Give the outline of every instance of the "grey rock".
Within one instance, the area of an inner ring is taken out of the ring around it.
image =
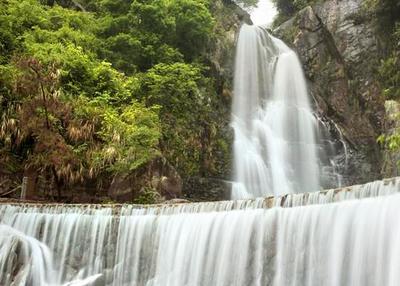
[[[364,19],[361,0],[328,0],[305,8],[297,13],[293,18],[283,24],[274,31],[276,35],[282,38],[297,51],[304,68],[316,109],[320,117],[336,123],[331,132],[332,140],[340,141],[343,134],[347,149],[347,153],[340,156],[346,157],[349,164],[344,171],[345,184],[363,183],[381,177],[381,155],[379,146],[376,141],[377,137],[384,132],[384,126],[385,110],[375,66],[379,59],[378,48],[378,36],[373,25],[373,21]]]

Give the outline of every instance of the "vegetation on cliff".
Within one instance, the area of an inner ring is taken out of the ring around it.
[[[384,88],[384,94],[386,98],[400,102],[400,22],[396,22],[396,28],[393,34],[394,36],[392,45],[387,57],[382,60],[379,70],[382,79],[382,83]],[[383,135],[378,138],[379,142],[388,147],[388,149],[395,152],[400,150],[400,131],[397,125],[395,129],[387,135]],[[400,113],[397,113],[396,118],[398,123],[400,120]]]
[[[32,173],[51,183],[62,193],[64,189],[93,178],[99,181],[110,181],[113,176],[123,173],[139,173],[155,158],[164,157],[183,175],[213,174],[217,172],[213,159],[214,152],[229,152],[223,139],[218,139],[218,115],[214,111],[219,106],[215,84],[210,74],[206,53],[215,34],[216,21],[212,13],[212,0],[176,0],[172,1],[140,0],[84,0],[80,1],[60,0],[7,0],[0,3],[0,173]],[[253,2],[245,0],[248,6]]]
[[[398,1],[394,0],[369,0],[366,9],[369,13],[374,13],[378,18],[377,26],[381,32],[385,41],[386,47],[378,71],[382,85],[383,93],[386,99],[395,101],[399,104],[400,100],[400,5]],[[400,151],[400,135],[399,124],[394,124],[393,129],[389,131],[389,134],[383,135],[378,138],[378,141],[387,147],[390,151],[395,152]],[[400,113],[397,112],[395,121],[400,122]]]
[[[274,26],[277,26],[281,24],[290,18],[295,15],[295,13],[299,11],[307,6],[312,4],[316,0],[273,0],[274,3],[277,9],[278,13],[274,21]]]

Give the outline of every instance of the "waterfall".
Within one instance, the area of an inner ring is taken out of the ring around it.
[[[238,38],[235,69],[233,109],[232,114],[232,125],[235,134],[234,147],[234,184],[232,192],[232,198],[237,199],[313,191],[317,191],[321,188],[320,183],[320,169],[324,169],[319,159],[320,145],[317,139],[318,121],[314,115],[310,105],[306,83],[300,62],[296,54],[280,40],[272,37],[264,27],[251,26],[243,24]]]
[[[52,254],[50,250],[45,244],[30,236],[7,225],[0,225],[0,279],[1,285],[13,285],[18,286],[31,285],[50,286],[61,285],[56,282],[57,273],[54,267],[54,262]],[[102,275],[97,274],[82,280],[71,281],[63,286],[83,286],[93,282]],[[25,232],[29,233],[29,230],[25,228]]]
[[[399,263],[400,215],[400,178],[341,189],[252,200],[142,207],[131,205],[112,206],[71,205],[0,204],[0,285],[104,285],[177,286],[244,285],[248,286],[269,285],[275,286],[298,285],[360,286],[379,285],[397,286],[400,279]]]

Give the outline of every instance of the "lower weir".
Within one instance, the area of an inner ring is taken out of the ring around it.
[[[278,286],[297,285],[333,285],[337,286],[400,285],[400,177],[353,187],[327,191],[251,200],[152,206],[147,207],[131,205],[66,205],[0,202],[0,285],[107,285],[174,286],[274,285]]]

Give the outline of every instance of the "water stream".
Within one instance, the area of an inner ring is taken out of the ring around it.
[[[274,285],[278,286],[295,285],[334,285],[341,286],[396,285],[400,278],[399,264],[400,207],[400,179],[376,182],[341,190],[291,195],[283,197],[251,200],[144,207],[128,205],[111,207],[85,205],[79,206],[19,204],[0,204],[0,285],[134,285],[147,286]]]
[[[238,199],[260,197],[271,195],[317,191],[324,187],[320,182],[330,182],[330,186],[340,186],[341,177],[336,173],[335,163],[332,159],[332,149],[324,143],[327,138],[324,128],[312,110],[308,92],[300,61],[295,53],[280,40],[270,35],[265,27],[253,26],[243,24],[238,37],[235,68],[234,91],[232,114],[232,126],[235,132],[234,149],[234,184],[232,192],[232,199]]]
[[[312,191],[319,191],[319,168],[317,158],[317,146],[315,140],[315,131],[316,121],[311,109],[304,77],[300,63],[295,53],[291,50],[281,41],[273,37],[262,27],[243,25],[240,32],[237,46],[232,124],[235,132],[234,152],[235,184],[233,191],[233,198],[259,197],[267,195],[279,195],[307,190]]]

